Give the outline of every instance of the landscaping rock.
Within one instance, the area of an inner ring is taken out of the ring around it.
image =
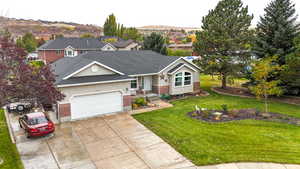
[[[0,165],[2,165],[4,161],[0,156]]]
[[[262,113],[261,116],[265,119],[271,118],[272,117],[271,114],[267,113]]]

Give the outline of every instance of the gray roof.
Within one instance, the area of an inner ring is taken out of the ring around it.
[[[114,81],[119,80],[131,80],[133,79],[125,75],[99,75],[97,76],[90,76],[76,77],[72,77],[68,79],[64,80],[59,83],[59,85],[79,84],[85,83],[98,82]]]
[[[131,43],[135,43],[134,42],[133,40],[128,40],[124,41],[126,40],[122,40],[114,43],[111,43],[114,47],[119,48],[124,48],[131,44]]]
[[[126,75],[148,74],[157,73],[173,62],[179,58],[175,56],[167,56],[151,51],[91,51],[86,53],[85,53],[72,58],[70,57],[65,57],[51,64],[53,70],[56,76],[56,83],[59,84],[64,83],[63,78],[73,73],[83,67],[95,61],[107,66],[113,69]]]
[[[169,69],[168,73],[172,73],[177,70],[177,69],[183,65],[184,65],[184,63],[180,63],[178,64],[170,70]]]
[[[102,42],[95,38],[58,38],[54,40],[50,40],[38,48],[38,50],[43,50],[60,49],[64,49],[68,47],[69,46],[71,46],[76,49],[100,49],[106,45],[106,43]]]

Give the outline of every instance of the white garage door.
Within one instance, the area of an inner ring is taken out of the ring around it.
[[[71,99],[71,116],[72,120],[77,119],[90,117],[109,113],[118,112],[122,111],[122,96],[120,92],[111,92],[109,93],[94,94],[88,95],[84,95],[76,96]]]

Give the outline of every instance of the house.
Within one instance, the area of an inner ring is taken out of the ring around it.
[[[38,48],[38,55],[39,59],[40,59],[47,63],[52,63],[57,60],[64,57],[73,57],[86,52],[91,51],[106,51],[129,50],[139,50],[141,46],[137,43],[131,40],[126,40],[118,41],[111,43],[102,41],[97,38],[66,38],[62,37],[64,38],[58,38],[54,40],[50,40]]]
[[[158,96],[162,94],[175,95],[190,93],[199,92],[199,67],[181,57],[166,56],[150,51],[141,51],[90,51],[74,57],[64,57],[51,64],[51,66],[56,76],[56,84],[58,88],[66,97],[58,103],[57,110],[57,118],[61,121],[66,121],[80,119],[104,114],[131,110],[132,101],[134,97],[146,94],[154,94]]]
[[[174,50],[182,50],[193,51],[193,44],[191,41],[190,43],[182,44],[171,44],[167,47]]]

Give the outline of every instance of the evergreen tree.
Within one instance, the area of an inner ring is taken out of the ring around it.
[[[254,16],[248,14],[248,7],[243,7],[243,3],[239,0],[221,0],[217,5],[215,9],[209,11],[209,14],[203,18],[202,31],[198,31],[196,34],[196,38],[197,40],[194,44],[194,50],[202,57],[201,64],[205,70],[206,67],[210,69],[213,67],[215,71],[221,75],[222,79],[222,88],[226,88],[227,83],[227,79],[229,76],[233,76],[242,71],[246,64],[247,64],[250,57],[248,50],[251,39],[252,32],[248,29]],[[211,62],[215,65],[210,66]]]
[[[295,51],[292,53],[286,56],[285,60],[286,64],[283,66],[283,70],[281,73],[281,74],[280,78],[285,86],[285,93],[293,95],[300,95],[300,34],[294,41]]]
[[[110,14],[112,15],[109,15],[105,22],[103,27],[104,35],[107,36],[116,36],[118,35],[117,28],[118,30],[118,25],[116,21],[116,16],[115,18],[114,14]]]
[[[146,50],[151,50],[162,54],[165,55],[167,54],[167,49],[165,44],[165,40],[163,36],[154,32],[149,36],[145,37],[143,46],[145,47],[142,47]]]
[[[265,12],[264,16],[260,17],[260,20],[257,26],[257,37],[255,41],[254,51],[257,56],[261,58],[271,56],[277,55],[279,60],[275,61],[281,65],[285,64],[285,56],[293,51],[293,40],[297,35],[299,31],[299,24],[296,24],[297,15],[295,14],[296,10],[295,9],[295,5],[289,0],[274,0],[265,8]]]

